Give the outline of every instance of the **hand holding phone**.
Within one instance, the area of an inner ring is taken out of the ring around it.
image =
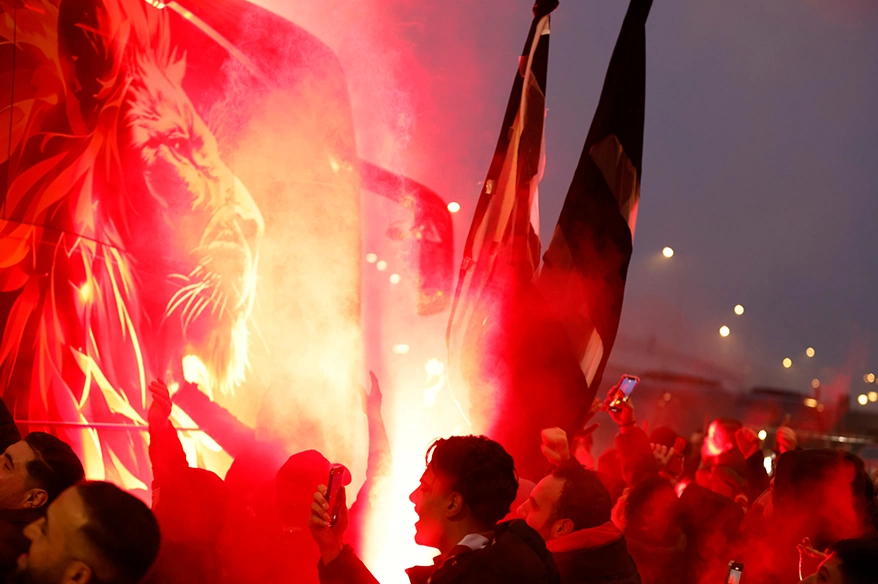
[[[343,548],[343,535],[347,525],[347,510],[345,506],[345,496],[344,487],[351,482],[350,472],[341,464],[333,464],[330,469],[329,486],[319,485],[318,490],[314,495],[309,522],[310,531],[320,551],[322,560],[327,564],[335,559]]]
[[[678,436],[675,440],[673,448],[674,453],[665,468],[664,472],[674,478],[679,478],[682,472],[684,464],[684,455],[687,442],[684,438]]]
[[[606,403],[609,410],[613,412],[619,412],[621,403],[627,402],[634,389],[640,381],[639,377],[633,375],[625,374],[620,379],[619,383],[611,390]]]

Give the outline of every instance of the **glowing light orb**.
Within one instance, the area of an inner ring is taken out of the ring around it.
[[[461,207],[459,203],[455,202],[449,202],[447,206],[448,210],[452,213],[456,213],[460,211]]]
[[[812,347],[808,347],[805,352],[807,357],[812,358],[814,357],[816,353],[814,348]]]
[[[786,368],[790,368],[792,365],[792,360],[789,358],[784,358],[783,363],[783,367]]]
[[[867,395],[868,399],[870,402],[874,402],[878,401],[878,392],[874,391],[870,391]]]
[[[376,263],[376,268],[378,271],[382,271],[386,270],[388,266],[386,261],[382,260]]]
[[[394,273],[390,275],[389,280],[391,284],[397,284],[400,282],[401,278],[399,274]]]
[[[876,378],[874,373],[870,372],[864,376],[864,380],[868,383],[870,383],[874,382]]]
[[[867,395],[863,394],[860,394],[857,398],[857,402],[861,405],[865,405],[868,403],[868,399]]]
[[[763,429],[758,432],[758,436],[760,440],[765,440],[767,436],[767,431]]]
[[[376,263],[377,261],[377,255],[373,253],[367,253],[365,257],[367,263]]]
[[[664,247],[662,251],[662,255],[666,258],[670,258],[674,256],[674,249],[670,247]]]
[[[409,352],[410,348],[408,344],[397,344],[392,347],[393,353],[398,354],[405,354]]]
[[[719,332],[720,336],[724,337],[728,337],[730,333],[730,330],[728,326],[724,325],[720,327]]]
[[[820,383],[819,379],[816,378],[812,380],[811,383],[812,388],[816,389],[820,387]]]
[[[744,314],[745,310],[743,306],[741,304],[737,304],[736,306],[735,304],[734,310],[735,314],[739,316]]]
[[[804,405],[807,407],[812,408],[816,408],[818,404],[817,400],[809,397],[804,399]]]

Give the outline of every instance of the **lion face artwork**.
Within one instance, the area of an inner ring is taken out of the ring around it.
[[[231,392],[244,381],[248,351],[248,319],[254,304],[259,246],[265,228],[263,218],[248,190],[224,162],[216,139],[184,91],[185,58],[175,55],[163,30],[167,17],[140,0],[42,0],[40,22],[24,19],[16,36],[24,57],[20,76],[37,88],[34,98],[14,102],[14,146],[0,163],[7,168],[9,179],[0,222],[0,293],[6,324],[0,349],[0,382],[17,418],[82,422],[82,427],[50,429],[75,446],[92,478],[114,480],[132,489],[147,489],[150,473],[144,434],[107,431],[86,427],[90,423],[145,423],[146,386],[152,378],[183,379],[186,359],[195,359],[199,386],[206,392]],[[44,24],[56,23],[58,35]]]
[[[183,64],[181,60],[163,71],[150,62],[141,63],[135,72],[123,109],[125,150],[121,155],[130,176],[144,179],[126,185],[128,214],[145,218],[145,224],[158,228],[132,230],[126,247],[138,257],[149,257],[152,250],[159,250],[154,259],[160,267],[159,275],[171,274],[161,299],[166,298],[163,319],[177,318],[189,349],[203,363],[211,364],[206,387],[229,391],[243,380],[247,351],[247,319],[251,311],[255,294],[258,245],[264,231],[263,217],[246,188],[221,159],[216,139],[196,112],[181,86]],[[167,249],[188,251],[183,254],[165,253]],[[156,240],[167,243],[168,247],[156,244]]]

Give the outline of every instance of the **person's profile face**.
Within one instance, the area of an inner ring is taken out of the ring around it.
[[[69,560],[68,550],[71,544],[68,540],[71,528],[75,531],[84,521],[85,513],[81,499],[74,489],[68,489],[57,498],[47,509],[46,516],[28,525],[23,533],[30,541],[29,551],[18,559],[19,578],[23,581],[39,584],[53,584],[60,582]]]
[[[527,500],[518,508],[517,512],[531,528],[535,530],[547,541],[554,537],[553,528],[556,519],[564,519],[555,517],[555,509],[559,501],[563,489],[564,481],[550,475],[545,477],[535,486]]]
[[[0,457],[0,509],[16,509],[25,507],[28,489],[27,482],[28,478],[27,463],[34,460],[36,456],[33,449],[23,440],[8,447]]]
[[[415,542],[419,545],[430,547],[437,547],[441,541],[447,517],[446,512],[450,503],[450,498],[452,494],[448,481],[434,472],[429,464],[420,480],[418,487],[411,493],[410,500],[415,506],[415,511],[418,516],[418,520],[415,524]]]

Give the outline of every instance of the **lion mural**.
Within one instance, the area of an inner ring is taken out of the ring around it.
[[[204,392],[231,391],[243,381],[248,357],[248,320],[255,298],[257,261],[265,223],[248,190],[222,160],[216,139],[182,89],[186,59],[171,48],[165,13],[139,0],[46,0],[18,9],[16,92],[11,112],[13,128],[12,149],[1,162],[9,178],[0,227],[0,314],[7,315],[0,351],[0,384],[16,418],[96,423],[93,428],[55,426],[51,430],[72,444],[83,458],[90,477],[117,481],[130,489],[147,488],[150,473],[144,434],[114,430],[112,423],[145,424],[146,388],[152,377],[182,380],[184,362],[190,360]],[[3,30],[9,30],[10,9],[5,9]],[[185,425],[186,415],[177,410],[177,422]],[[202,438],[206,446],[218,451],[208,436]]]

